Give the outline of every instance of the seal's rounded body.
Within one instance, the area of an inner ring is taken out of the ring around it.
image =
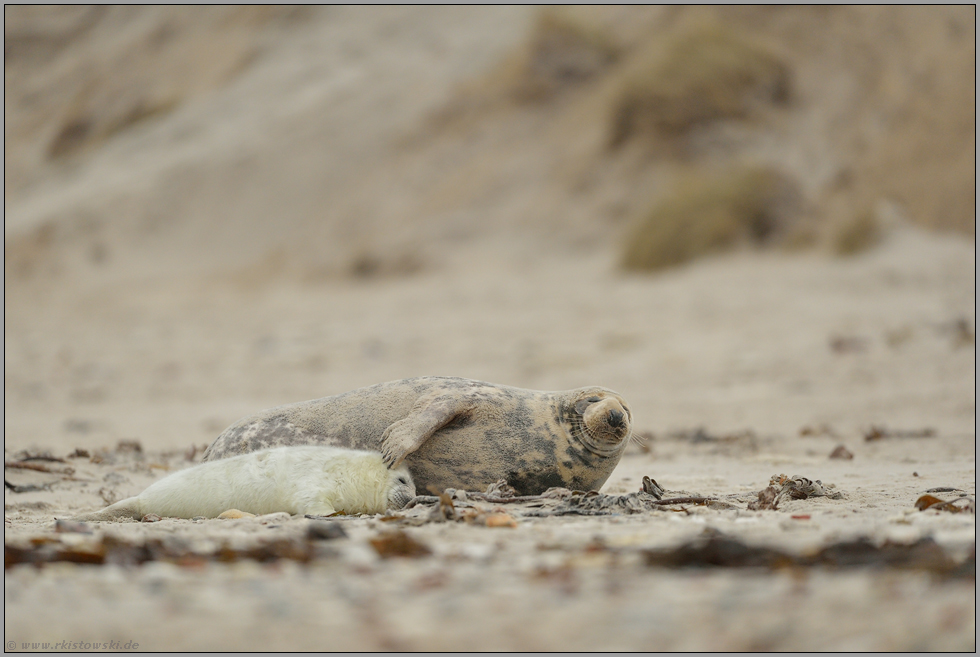
[[[210,461],[279,445],[324,444],[382,452],[389,466],[399,466],[404,459],[420,492],[437,494],[450,487],[467,490],[481,490],[503,478],[521,494],[537,494],[554,485],[579,490],[598,490],[610,475],[630,437],[632,417],[625,401],[613,391],[598,387],[556,392],[536,391],[453,377],[419,377],[374,385],[330,397],[276,407],[241,420],[224,431],[205,452],[204,459]]]
[[[416,495],[407,468],[388,469],[378,453],[323,446],[292,446],[262,450],[225,459],[203,463],[174,473],[154,483],[139,495],[114,504],[101,511],[77,517],[76,520],[108,520],[125,517],[139,519],[148,513],[166,517],[191,518],[201,516],[213,519],[231,508],[258,515],[277,512],[295,514],[328,515],[338,512],[346,514],[382,513],[389,508],[400,508]]]

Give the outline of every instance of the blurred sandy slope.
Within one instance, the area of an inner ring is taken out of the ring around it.
[[[784,53],[796,69],[797,93],[791,108],[761,127],[727,126],[707,135],[694,163],[709,164],[731,152],[774,163],[795,175],[823,221],[870,202],[897,226],[880,249],[847,261],[822,254],[739,254],[702,261],[658,277],[622,276],[614,268],[623,229],[669,178],[670,168],[635,147],[610,156],[604,149],[607,88],[602,81],[544,104],[518,105],[495,97],[495,71],[526,44],[536,12],[530,8],[329,8],[298,10],[123,8],[45,10],[9,7],[5,9],[5,424],[7,446],[89,447],[131,437],[159,446],[207,442],[228,423],[255,409],[405,376],[448,373],[543,389],[605,384],[635,401],[639,428],[707,425],[792,432],[807,422],[930,424],[961,434],[973,424],[973,349],[954,346],[954,322],[974,318],[974,247],[961,237],[928,235],[906,224],[964,225],[956,195],[929,181],[973,180],[973,164],[956,155],[937,163],[915,154],[922,140],[951,134],[931,124],[961,126],[974,93],[959,76],[973,43],[971,8],[735,11],[721,15]],[[582,9],[629,50],[691,18],[673,9]],[[933,192],[908,199],[910,159]],[[842,335],[862,346],[843,354],[829,346]]]

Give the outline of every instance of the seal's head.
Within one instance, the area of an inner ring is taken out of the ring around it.
[[[632,433],[632,415],[624,399],[616,393],[605,388],[593,387],[572,391],[566,410],[566,416],[571,435],[589,451],[597,455],[605,457],[618,455],[625,447]]]
[[[388,504],[390,509],[401,509],[411,500],[416,496],[416,489],[414,483],[407,467],[403,465],[401,467],[388,471]]]

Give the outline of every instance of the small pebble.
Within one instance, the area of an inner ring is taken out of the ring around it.
[[[508,514],[504,513],[496,513],[489,515],[486,519],[486,527],[503,527],[516,528],[517,524],[516,520]]]
[[[255,514],[250,513],[241,511],[237,509],[230,509],[225,511],[218,515],[218,519],[229,519],[252,518],[256,517]]]
[[[278,523],[288,522],[290,519],[290,514],[283,512],[276,512],[268,514],[260,516],[259,520],[261,524],[269,526],[279,526]]]
[[[78,533],[89,534],[93,533],[92,527],[82,522],[60,519],[56,519],[55,524],[55,533]]]

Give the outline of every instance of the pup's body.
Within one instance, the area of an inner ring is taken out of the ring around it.
[[[148,514],[177,518],[214,517],[229,509],[236,509],[257,515],[279,512],[314,515],[380,513],[389,508],[402,508],[416,493],[407,468],[387,469],[379,453],[324,446],[290,446],[259,451],[205,463],[174,473],[151,485],[140,495],[123,500],[97,512],[78,516],[74,520],[95,521],[128,518],[139,519]]]

